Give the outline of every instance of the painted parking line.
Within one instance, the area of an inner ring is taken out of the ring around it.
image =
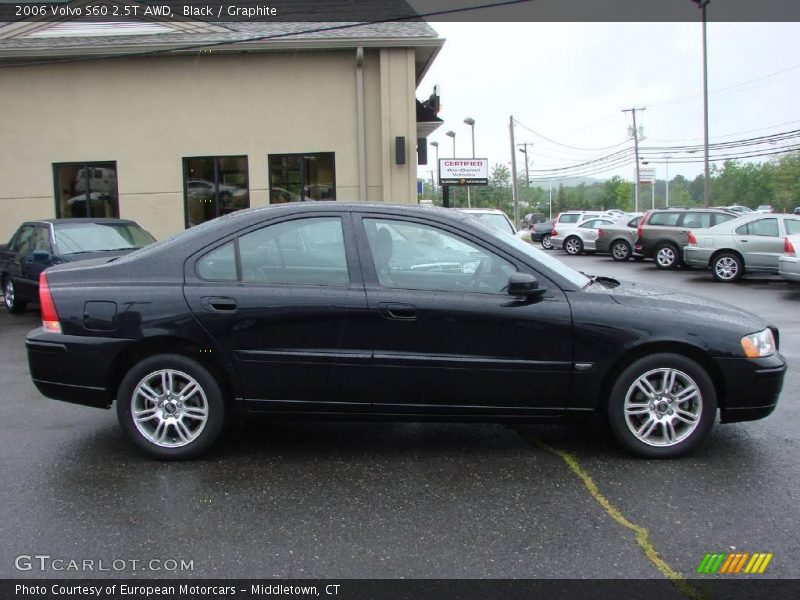
[[[622,513],[601,491],[588,472],[581,467],[574,455],[550,445],[534,437],[528,437],[530,441],[543,450],[562,459],[570,469],[582,482],[592,497],[609,516],[619,524],[633,532],[636,543],[640,546],[649,562],[682,593],[693,600],[707,600],[706,596],[688,582],[682,574],[670,566],[659,554],[650,540],[648,529],[629,520]]]

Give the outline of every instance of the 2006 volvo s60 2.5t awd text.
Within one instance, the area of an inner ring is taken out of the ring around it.
[[[690,450],[709,432],[719,411],[723,423],[767,417],[776,407],[787,365],[778,351],[778,331],[756,315],[679,292],[580,274],[513,235],[485,227],[465,213],[445,209],[315,202],[246,210],[212,221],[123,257],[56,266],[43,272],[39,291],[43,325],[26,339],[31,376],[41,393],[52,398],[108,409],[114,402],[123,431],[142,449],[165,460],[196,457],[213,445],[226,418],[262,414],[282,416],[526,421],[562,418],[571,413],[596,411],[606,416],[617,439],[630,451],[646,457],[672,457]]]

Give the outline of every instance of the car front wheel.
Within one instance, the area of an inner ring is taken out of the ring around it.
[[[741,259],[736,255],[732,253],[723,253],[714,258],[712,262],[712,272],[716,281],[727,283],[731,283],[739,280],[743,274],[743,265]]]
[[[3,284],[4,305],[9,313],[16,314],[23,312],[27,305],[27,301],[21,299],[17,294],[14,282],[10,276],[5,276]]]
[[[611,248],[611,253],[613,260],[618,261],[626,261],[630,259],[632,253],[631,246],[626,242],[622,240],[614,242]]]
[[[195,458],[208,450],[221,433],[225,416],[225,403],[220,386],[209,370],[197,361],[178,354],[161,354],[143,360],[130,369],[121,382],[117,402],[117,414],[121,427],[136,445],[150,455],[163,460],[183,460]]]
[[[541,239],[541,244],[544,250],[552,250],[553,248],[550,234],[545,234]]]
[[[619,442],[632,453],[648,458],[673,458],[689,452],[707,435],[714,423],[717,407],[716,391],[708,374],[698,363],[682,355],[670,353],[658,353],[638,359],[623,371],[616,380],[609,397],[608,416],[612,430]]]
[[[679,251],[673,244],[663,244],[656,249],[655,256],[655,261],[657,268],[667,270],[676,268],[680,262]]]
[[[564,248],[567,253],[571,255],[580,255],[583,251],[583,243],[578,237],[572,236],[566,239],[564,243]]]

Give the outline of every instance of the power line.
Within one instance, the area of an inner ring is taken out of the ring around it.
[[[597,151],[601,151],[613,149],[625,144],[629,141],[625,140],[619,143],[609,146],[603,147],[593,147],[595,148],[573,146],[556,141],[540,133],[535,131],[515,118],[515,123],[535,135],[555,145],[576,150],[592,152]]]

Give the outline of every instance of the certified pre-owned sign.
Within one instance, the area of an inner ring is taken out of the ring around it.
[[[488,159],[464,159],[452,158],[450,159],[439,159],[439,180],[441,185],[471,186],[476,185],[488,185]]]

